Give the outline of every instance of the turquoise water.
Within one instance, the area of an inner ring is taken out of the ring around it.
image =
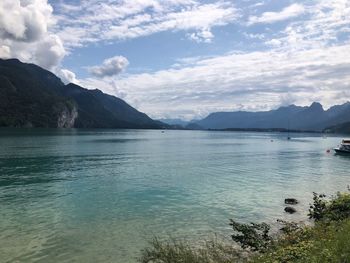
[[[313,191],[328,193],[345,190],[350,181],[350,158],[326,153],[326,149],[336,146],[342,138],[334,137],[325,138],[311,134],[293,134],[291,141],[286,140],[286,134],[190,131],[113,130],[0,130],[0,262],[135,262],[140,250],[153,235],[196,239],[216,233],[228,238],[231,232],[228,223],[231,217],[243,222],[256,221],[274,222],[278,218],[298,220],[304,218]],[[286,215],[283,211],[283,200],[287,197],[294,197],[302,201],[295,216]]]

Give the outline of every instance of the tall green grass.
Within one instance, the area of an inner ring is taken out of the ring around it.
[[[140,262],[145,263],[221,263],[242,262],[246,262],[248,255],[245,251],[238,249],[230,244],[230,245],[216,239],[204,242],[204,244],[195,246],[186,241],[171,239],[167,241],[162,241],[158,238],[154,238],[150,242],[149,247],[143,250]]]

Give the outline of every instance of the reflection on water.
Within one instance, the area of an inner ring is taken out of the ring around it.
[[[295,134],[289,142],[285,134],[194,131],[165,131],[105,130],[17,130],[5,129],[0,131],[0,248],[1,262],[134,262],[140,249],[145,246],[147,239],[153,235],[183,237],[196,239],[214,232],[229,238],[230,230],[228,223],[230,217],[244,222],[253,221],[274,222],[277,218],[294,219],[303,219],[313,191],[331,193],[345,189],[350,182],[348,172],[350,158],[326,153],[327,149],[339,144],[340,138],[332,137],[325,139],[313,134]],[[284,197],[295,197],[301,201],[296,215],[286,215],[283,211],[283,201]]]

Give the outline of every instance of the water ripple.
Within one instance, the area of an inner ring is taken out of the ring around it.
[[[313,191],[332,193],[338,190],[345,190],[350,178],[348,172],[349,158],[327,154],[325,150],[339,143],[340,138],[332,137],[324,139],[315,135],[295,134],[291,141],[286,140],[285,135],[276,133],[254,133],[187,131],[168,131],[163,134],[158,131],[70,130],[64,131],[46,130],[42,131],[4,132],[0,131],[0,252],[3,262],[134,262],[140,249],[144,247],[147,239],[154,235],[192,238],[196,240],[215,232],[229,239],[230,231],[227,221],[231,218],[244,222],[257,221],[274,222],[277,218],[294,219],[304,218]],[[283,200],[287,197],[294,197],[300,200],[297,214],[291,217],[283,212]]]

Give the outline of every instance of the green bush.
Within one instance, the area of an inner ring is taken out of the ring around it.
[[[337,195],[329,200],[324,199],[327,197],[324,194],[320,195],[314,193],[313,201],[315,202],[310,206],[309,213],[309,217],[317,222],[318,221],[337,221],[346,219],[350,217],[350,193],[337,193]]]
[[[254,251],[258,251],[263,252],[269,245],[272,239],[269,235],[270,227],[269,225],[265,223],[257,224],[253,223],[247,224],[242,224],[234,221],[231,218],[230,223],[235,233],[232,235],[232,239],[236,242],[240,244],[243,249],[248,248]]]

